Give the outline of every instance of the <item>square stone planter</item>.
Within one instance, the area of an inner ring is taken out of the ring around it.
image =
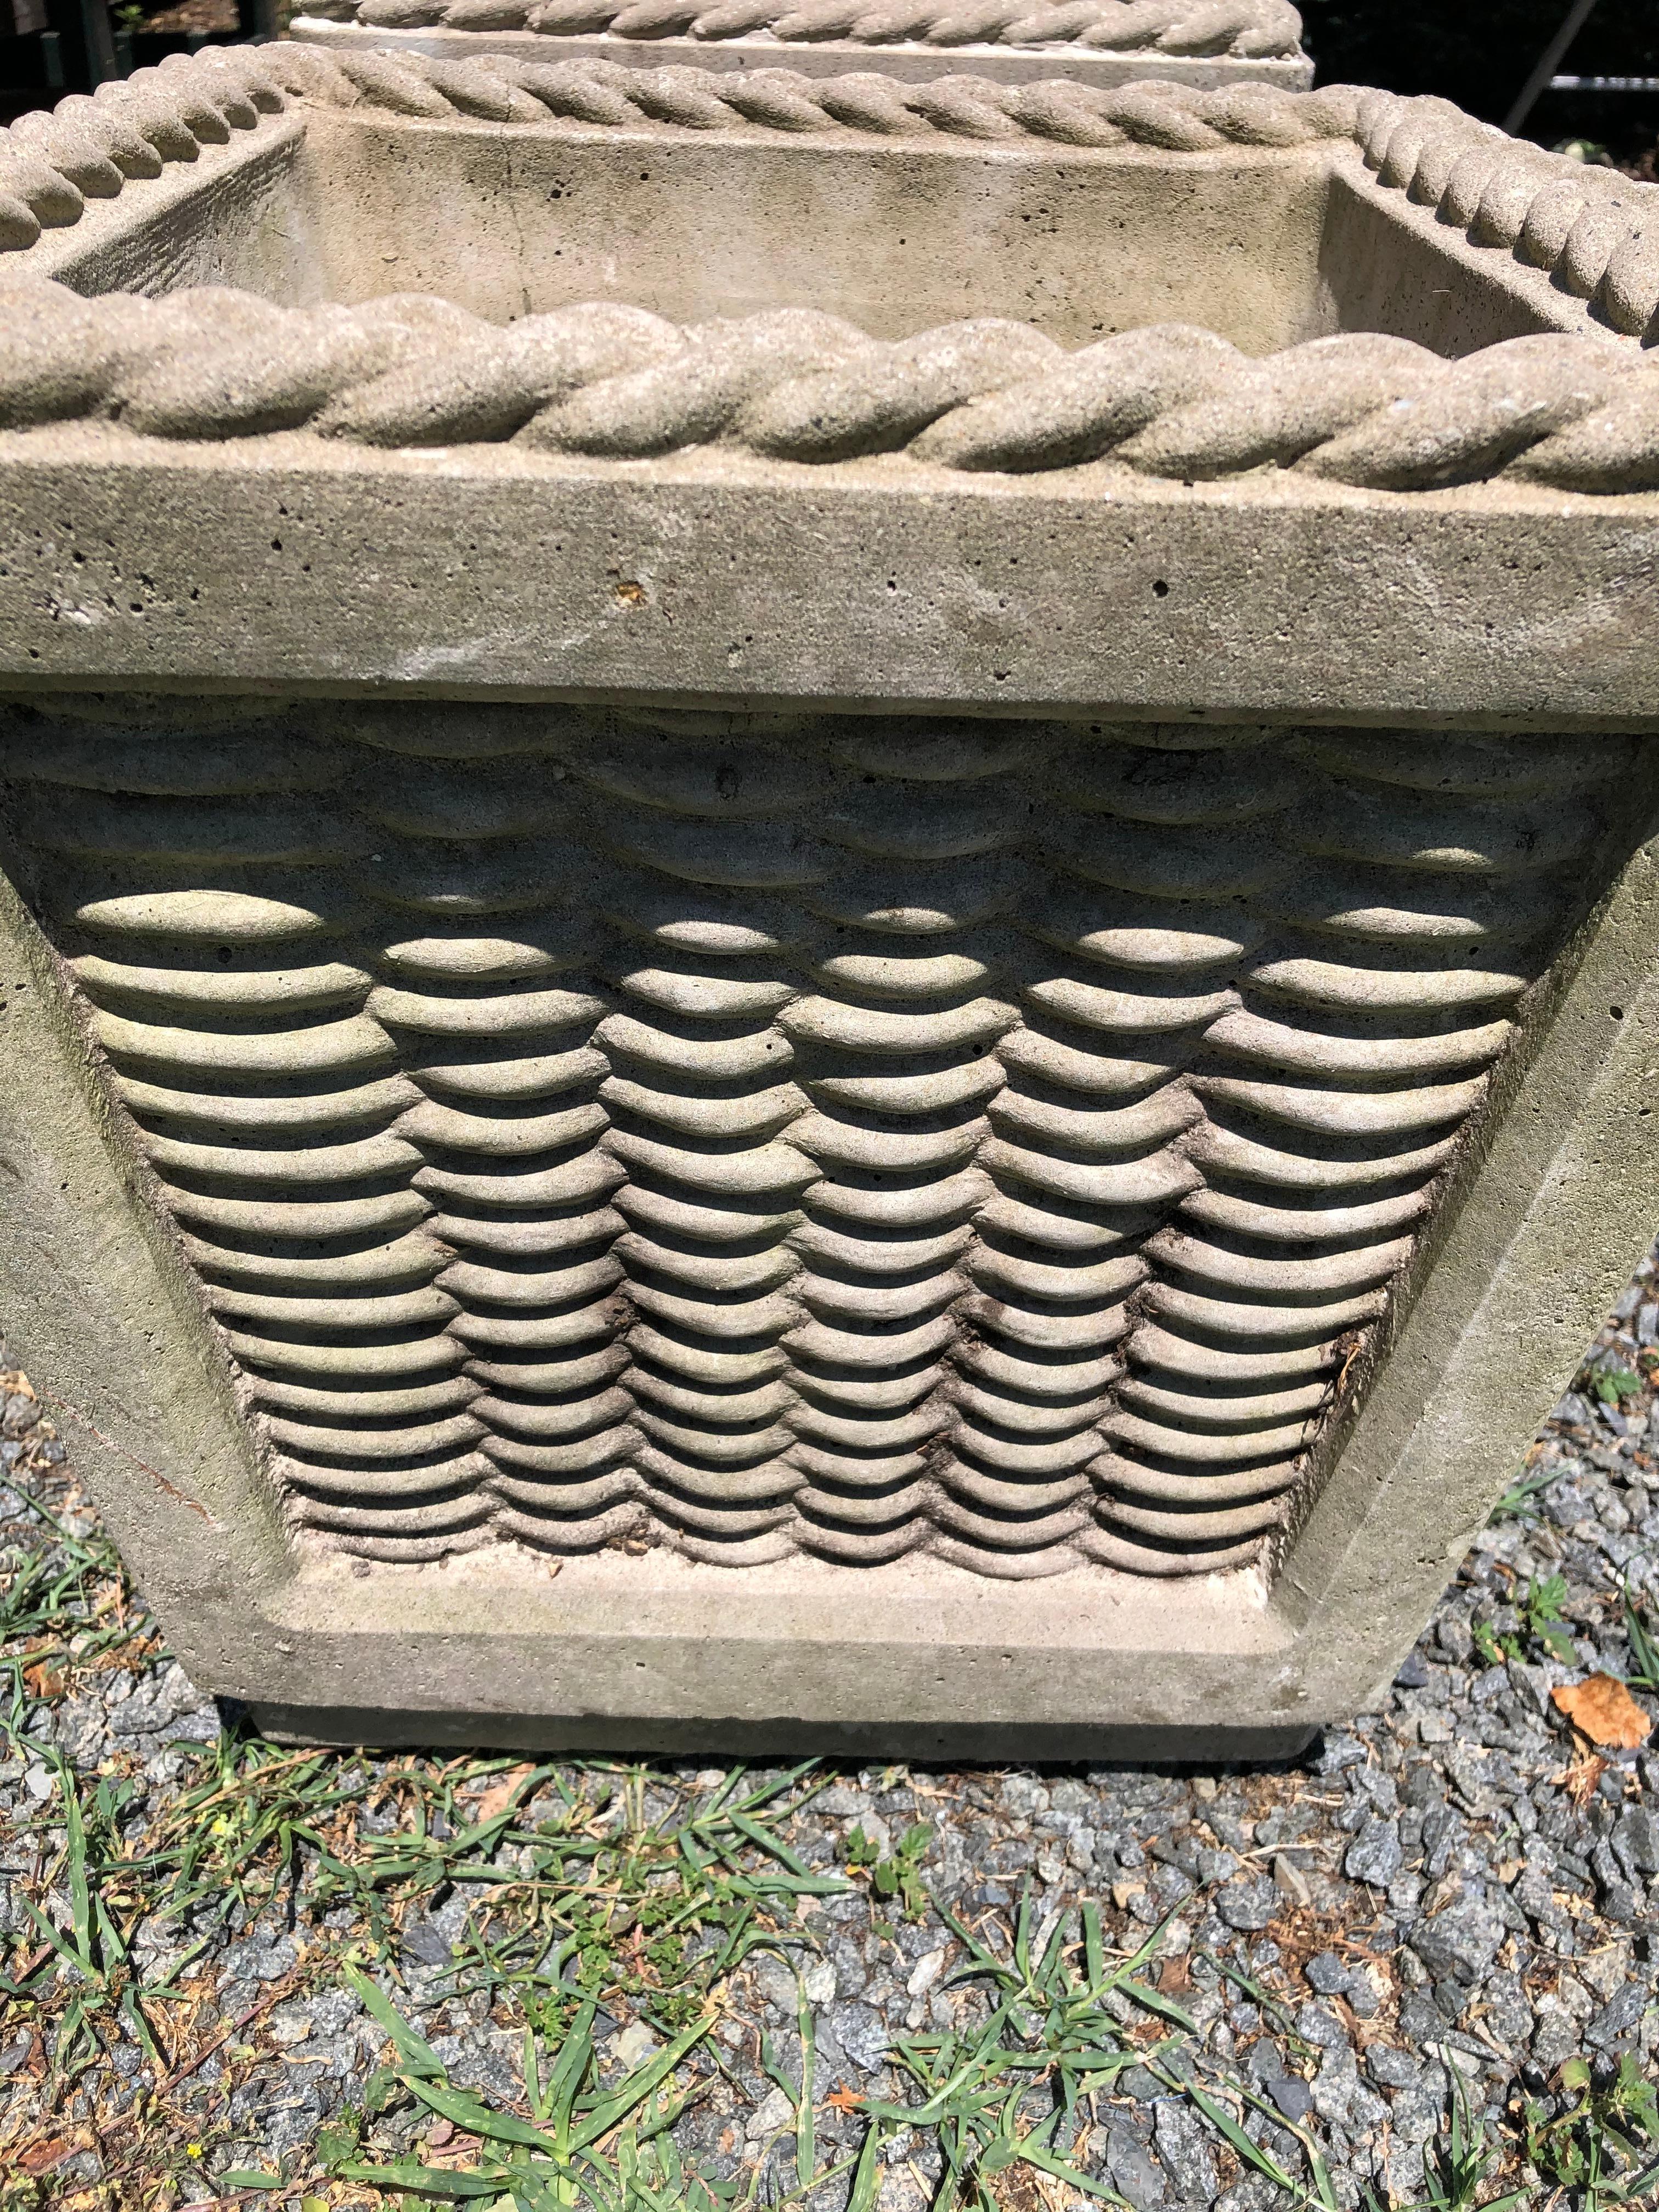
[[[1158,79],[1204,88],[1252,81],[1305,89],[1313,69],[1300,46],[1301,20],[1287,0],[903,0],[895,6],[863,0],[320,0],[293,25],[295,37],[342,52],[390,48],[457,60],[486,53],[533,62],[599,59],[647,70],[685,64],[722,71],[766,70],[781,63],[816,76],[875,70],[909,82],[926,83],[951,66],[1008,84],[1059,79],[1101,87]]]
[[[1516,145],[1439,105],[1373,94],[546,66],[287,46],[168,67],[0,137],[0,645],[5,754],[0,1310],[189,1671],[281,1732],[319,1737],[1061,1755],[1282,1752],[1385,1682],[1652,1230],[1659,380],[1644,343],[1659,295],[1647,190]]]

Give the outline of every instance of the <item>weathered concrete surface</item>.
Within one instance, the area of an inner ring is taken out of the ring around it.
[[[1640,207],[1459,118],[1372,94],[1200,94],[534,71],[281,50],[164,73],[0,152],[0,232],[17,247],[0,364],[0,637],[15,1048],[41,1075],[6,1098],[16,1240],[61,1254],[0,1293],[191,1673],[291,1734],[1027,1753],[1284,1750],[1386,1680],[1652,1227],[1654,561],[1659,434]],[[1135,242],[1109,325],[1066,273],[1111,221]],[[602,269],[591,210],[632,176],[631,258]],[[842,241],[811,307],[789,291],[807,238]],[[1049,205],[1048,242],[1013,297],[1024,215]],[[956,249],[993,201],[1009,218],[975,264]]]

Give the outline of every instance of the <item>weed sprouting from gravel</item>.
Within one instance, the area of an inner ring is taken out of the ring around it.
[[[1625,1678],[1630,1686],[1659,1696],[1659,1609],[1644,1601],[1626,1584],[1621,1588],[1622,1613],[1626,1643],[1631,1655],[1631,1673]]]

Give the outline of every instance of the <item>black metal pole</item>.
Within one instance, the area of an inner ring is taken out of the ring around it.
[[[87,91],[121,74],[117,64],[112,29],[106,0],[45,0],[48,32],[57,37],[64,81],[68,89]]]
[[[1597,0],[1574,0],[1565,20],[1535,64],[1504,122],[1503,129],[1512,135],[1519,132],[1593,9]]]
[[[115,78],[118,74],[114,50],[112,26],[106,0],[79,0],[79,12],[82,25],[82,33],[91,82],[95,85]]]

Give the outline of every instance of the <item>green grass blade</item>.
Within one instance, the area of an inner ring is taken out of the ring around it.
[[[648,2113],[637,2127],[636,2131],[641,2141],[650,2141],[674,2125],[681,2115],[712,2087],[714,2079],[710,2078],[693,2083],[683,2092]]]
[[[551,2137],[539,2129],[513,2116],[495,2112],[471,2093],[455,2088],[444,2082],[429,2081],[411,2075],[407,2085],[420,2100],[455,2125],[485,2138],[529,2146],[555,2154],[558,2148]]]
[[[1212,1953],[1206,1951],[1197,1954],[1224,1978],[1243,1990],[1266,2014],[1277,2022],[1288,2041],[1297,2050],[1306,2053],[1314,2047],[1296,2031],[1292,2014],[1261,1983]]]
[[[689,2051],[708,2034],[714,2022],[708,2017],[681,2033],[653,2059],[627,2076],[617,2088],[596,2105],[586,2107],[573,2140],[579,2148],[592,2144],[640,2106],[675,2069]]]
[[[808,2186],[817,2167],[815,2113],[816,2033],[812,2014],[803,1988],[798,1984],[798,2030],[801,2048],[801,2088],[796,2112],[796,2164],[798,2182],[802,2189]]]
[[[129,1984],[120,1994],[118,2010],[130,2026],[133,2037],[160,2071],[165,2069],[166,2061],[144,2013],[141,1998],[153,1994]]]
[[[562,2142],[567,2138],[571,2115],[582,2081],[586,2076],[593,2055],[592,2028],[597,2011],[597,2002],[590,1998],[583,2004],[561,2045],[547,2082],[545,2094],[555,2127]]]
[[[851,1885],[842,1877],[823,1875],[799,1876],[785,1872],[757,1875],[733,1875],[726,1884],[732,1896],[762,1899],[777,1896],[816,1895],[836,1895],[843,1893]]]
[[[1064,1956],[1066,1916],[1062,1912],[1057,1918],[1034,1973],[1034,1986],[1046,1992],[1051,1991]]]
[[[337,2171],[339,2179],[368,2183],[382,2190],[395,2188],[430,2197],[463,2200],[499,2197],[524,2178],[502,2170],[465,2172],[430,2167],[411,2160],[384,2166],[357,2162],[340,2166]]]
[[[38,1931],[56,1954],[80,1972],[95,1976],[95,1971],[40,1911],[30,1899],[20,1895],[17,1899],[35,1926]]]
[[[750,1814],[786,1792],[821,1762],[816,1756],[803,1760],[776,1779],[758,1788],[742,1799],[736,1809]],[[733,1784],[746,1769],[740,1766],[733,1771],[730,1782]]]
[[[1256,2171],[1292,2196],[1301,2194],[1293,2180],[1261,2147],[1256,2144],[1224,2108],[1194,2084],[1183,2085],[1190,2100],[1244,2160]]]
[[[1006,1971],[951,1909],[934,1899],[933,1902],[939,1917],[962,1944],[968,1955],[969,1964],[955,1970],[951,1978],[953,1982],[972,1974],[986,1974],[1000,1981],[1006,1978]]]
[[[101,1893],[94,1893],[91,1902],[99,1952],[107,1971],[111,1972],[128,1964],[128,1947],[106,1907]]]
[[[742,1776],[747,1771],[745,1765],[740,1764],[732,1767],[717,1786],[708,1803],[696,1819],[695,1825],[701,1827],[716,1823],[722,1816],[720,1809],[732,1795]]]
[[[1626,1680],[1655,1693],[1659,1693],[1659,1638],[1649,1627],[1644,1610],[1638,1606],[1627,1582],[1621,1586],[1623,1624],[1635,1672]]]
[[[735,1809],[726,1816],[731,1826],[757,1848],[775,1858],[791,1873],[804,1878],[811,1878],[812,1871],[795,1853],[758,1822],[743,1812]]]
[[[436,2053],[404,2019],[370,1978],[349,1964],[343,1970],[347,1980],[368,2011],[385,2030],[398,2056],[402,2071],[430,2081],[444,2081],[447,2069]]]
[[[874,2212],[880,2177],[878,2166],[878,2158],[881,2137],[878,2124],[872,2120],[862,2142],[845,2212]]]
[[[1031,1977],[1030,1948],[1032,1909],[1030,1878],[1028,1875],[1023,1885],[1015,1924],[1012,1950],[1014,1965],[1022,1984],[1029,1987]]]
[[[1087,1984],[1091,1987],[1098,1985],[1104,1978],[1103,1932],[1098,1904],[1088,1900],[1082,1907],[1081,1918],[1085,1952],[1085,1973]]]
[[[1655,2162],[1637,2173],[1613,2185],[1610,2194],[1611,2201],[1615,2203],[1633,2203],[1659,2191],[1659,2162]]]
[[[64,1802],[69,1893],[76,1946],[89,1972],[95,1972],[96,1951],[94,1943],[88,1865],[87,1841],[76,1778],[60,1753],[53,1753],[52,1759]]]
[[[1059,2157],[1034,2145],[1029,2136],[1016,2146],[1018,2158],[1073,2187],[1115,2207],[1122,2208],[1122,2212],[1133,2212],[1133,2205],[1109,2185],[1086,2175]]]
[[[1122,1995],[1147,2011],[1168,2019],[1194,2035],[1200,2033],[1197,2024],[1182,2008],[1149,1986],[1137,1981],[1125,1979],[1119,1982],[1117,1987]]]

